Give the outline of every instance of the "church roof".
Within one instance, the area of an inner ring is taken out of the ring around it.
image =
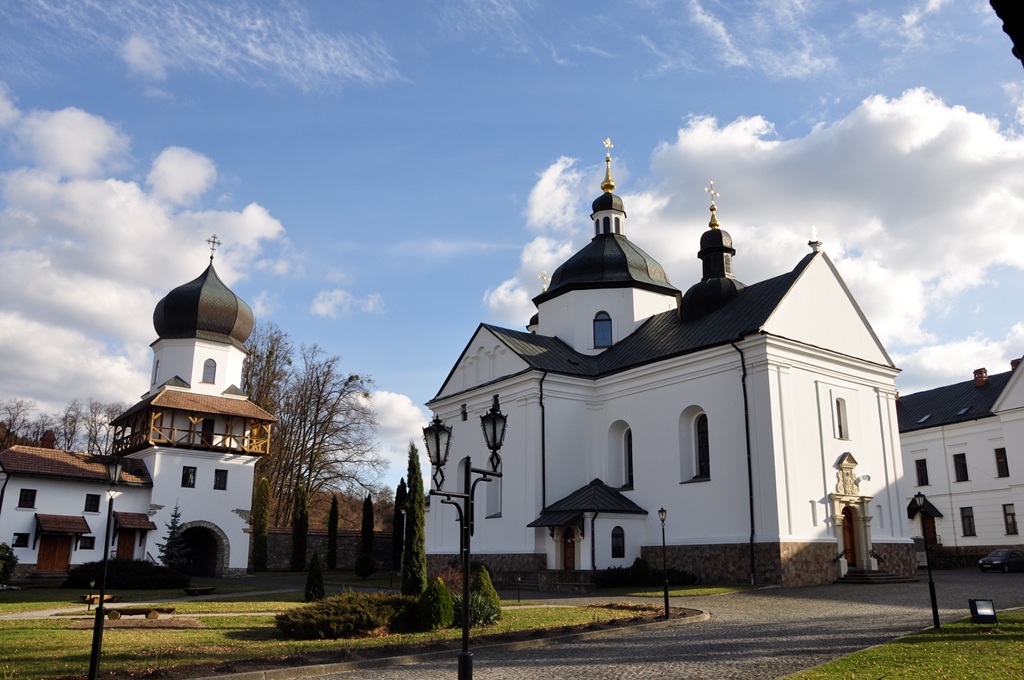
[[[73,480],[107,483],[107,475],[105,465],[105,457],[84,453],[19,445],[0,452],[0,470],[11,475],[34,476]],[[122,458],[122,470],[119,484],[139,486],[152,486],[152,481],[143,462],[135,459]]]
[[[640,288],[670,294],[678,294],[679,290],[671,285],[661,265],[622,234],[603,233],[596,236],[584,247],[556,269],[545,291],[533,299],[534,303],[538,305],[545,301],[572,290],[627,287]]]
[[[900,433],[930,428],[950,424],[975,420],[994,415],[992,409],[1012,375],[1012,371],[988,376],[987,384],[977,387],[973,379],[900,397],[897,406]]]
[[[649,513],[617,490],[607,485],[600,479],[595,479],[587,485],[573,492],[567,496],[543,509],[539,518],[527,526],[534,527],[564,526],[574,523],[583,512],[593,512],[631,514],[645,514]]]
[[[228,343],[242,348],[253,329],[254,317],[250,307],[221,281],[215,270],[212,262],[199,277],[174,289],[158,302],[153,315],[154,327],[160,339],[196,338]]]
[[[165,389],[140,401],[112,421],[116,424],[149,407],[160,407],[206,414],[244,417],[267,422],[277,422],[277,418],[247,399],[242,399],[201,394],[169,389]]]

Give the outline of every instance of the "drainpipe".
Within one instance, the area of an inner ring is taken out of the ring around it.
[[[547,507],[546,500],[546,417],[544,397],[544,382],[549,372],[545,370],[540,381],[540,399],[541,421],[541,463],[542,485],[542,510]]]
[[[10,478],[10,474],[9,473],[5,475],[4,483],[2,487],[0,487],[0,514],[2,514],[2,510],[3,506],[4,496],[7,484]]]
[[[749,550],[750,570],[750,584],[755,584],[755,521],[754,488],[752,473],[752,457],[750,439],[749,410],[746,382],[747,375],[744,352],[732,341],[731,346],[740,354],[742,372],[741,377],[741,383],[743,394],[745,435],[748,482],[749,515],[750,527]]]
[[[595,520],[599,513],[595,512],[591,518],[591,570],[596,572],[596,548]]]

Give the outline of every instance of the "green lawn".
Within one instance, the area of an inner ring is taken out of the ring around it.
[[[1024,611],[998,612],[999,624],[995,626],[976,626],[968,619],[946,624],[938,631],[930,630],[881,646],[853,654],[814,670],[793,677],[803,680],[872,680],[876,679],[895,680],[960,680],[976,678],[987,680],[1018,680],[1024,676]]]
[[[86,606],[79,596],[89,594],[88,589],[43,588],[26,588],[18,591],[0,591],[0,614],[56,609],[81,606],[84,612]],[[124,603],[171,599],[189,600],[187,595],[180,589],[144,590],[127,590],[111,589],[106,592],[111,595],[120,595]],[[233,593],[240,593],[271,589],[243,583],[225,585],[217,582],[217,594],[227,595]],[[195,585],[200,586],[205,584],[197,581]],[[92,591],[95,596],[99,591]]]

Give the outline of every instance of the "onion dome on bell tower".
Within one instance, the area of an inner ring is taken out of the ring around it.
[[[738,296],[745,288],[744,284],[735,279],[733,274],[732,259],[736,252],[730,235],[719,227],[715,197],[720,195],[714,190],[712,181],[710,187],[705,189],[711,196],[709,229],[701,236],[698,256],[702,261],[702,280],[690,288],[683,297],[679,308],[680,318],[685,321],[698,319],[721,307]]]
[[[172,290],[157,304],[153,317],[154,328],[161,339],[182,338],[194,338],[227,343],[242,347],[252,331],[254,322],[252,310],[247,303],[236,295],[221,281],[214,268],[211,256],[211,262],[204,272],[195,279]]]

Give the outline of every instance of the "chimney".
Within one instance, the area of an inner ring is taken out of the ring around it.
[[[56,437],[53,430],[47,430],[43,435],[40,442],[40,447],[46,449],[55,449],[56,441]]]
[[[1015,358],[1017,359],[1012,359],[1010,363],[1011,367],[1011,371],[1016,370],[1017,366],[1020,364],[1021,360],[1020,358]]]
[[[986,368],[979,368],[974,371],[974,381],[975,387],[985,387],[988,383],[988,374]]]

